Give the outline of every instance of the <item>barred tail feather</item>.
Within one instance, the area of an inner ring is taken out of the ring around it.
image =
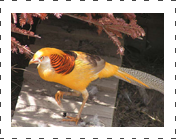
[[[158,91],[162,93],[163,95],[164,93],[164,81],[154,76],[144,72],[132,69],[125,68],[121,67],[119,67],[115,75],[113,76],[116,76],[118,78],[128,82],[135,85],[143,87],[150,89],[153,89]]]

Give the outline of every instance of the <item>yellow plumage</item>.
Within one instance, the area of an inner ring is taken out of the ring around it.
[[[136,85],[160,91],[162,93],[164,93],[164,82],[160,79],[156,78],[156,77],[146,73],[140,71],[129,69],[124,68],[116,66],[104,61],[101,57],[81,52],[73,51],[64,51],[54,48],[42,48],[34,54],[33,59],[32,58],[29,64],[34,63],[38,64],[38,72],[41,78],[47,81],[54,82],[64,85],[76,91],[74,95],[68,92],[64,92],[58,91],[55,96],[56,101],[60,104],[60,98],[64,95],[62,94],[69,95],[73,95],[77,96],[79,91],[83,98],[83,102],[77,117],[75,118],[71,117],[66,121],[74,121],[77,123],[80,117],[83,108],[86,102],[89,95],[86,89],[89,84],[94,80],[98,78],[107,78],[113,76],[117,77],[130,83]]]

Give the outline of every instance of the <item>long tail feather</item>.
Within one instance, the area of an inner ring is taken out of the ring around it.
[[[144,72],[132,69],[125,68],[121,67],[119,67],[118,70],[115,75],[116,77],[123,80],[135,85],[147,88],[149,89],[153,89],[158,91],[162,93],[163,95],[164,93],[164,81],[154,76]]]

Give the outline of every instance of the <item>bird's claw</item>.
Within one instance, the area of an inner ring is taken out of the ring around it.
[[[62,119],[62,121],[64,121],[75,122],[77,126],[77,124],[80,118],[76,117],[66,116],[68,117],[65,117],[69,119]]]

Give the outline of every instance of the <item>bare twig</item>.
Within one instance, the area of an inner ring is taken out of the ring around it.
[[[41,38],[39,35],[35,35],[34,32],[25,30],[26,29],[21,29],[17,27],[16,26],[15,24],[11,23],[11,32],[20,34],[25,35],[30,37]]]
[[[33,72],[22,68],[18,68],[14,67],[12,68],[11,66],[11,68],[14,72],[16,68],[16,70],[21,70],[31,73],[35,75],[39,75]]]

